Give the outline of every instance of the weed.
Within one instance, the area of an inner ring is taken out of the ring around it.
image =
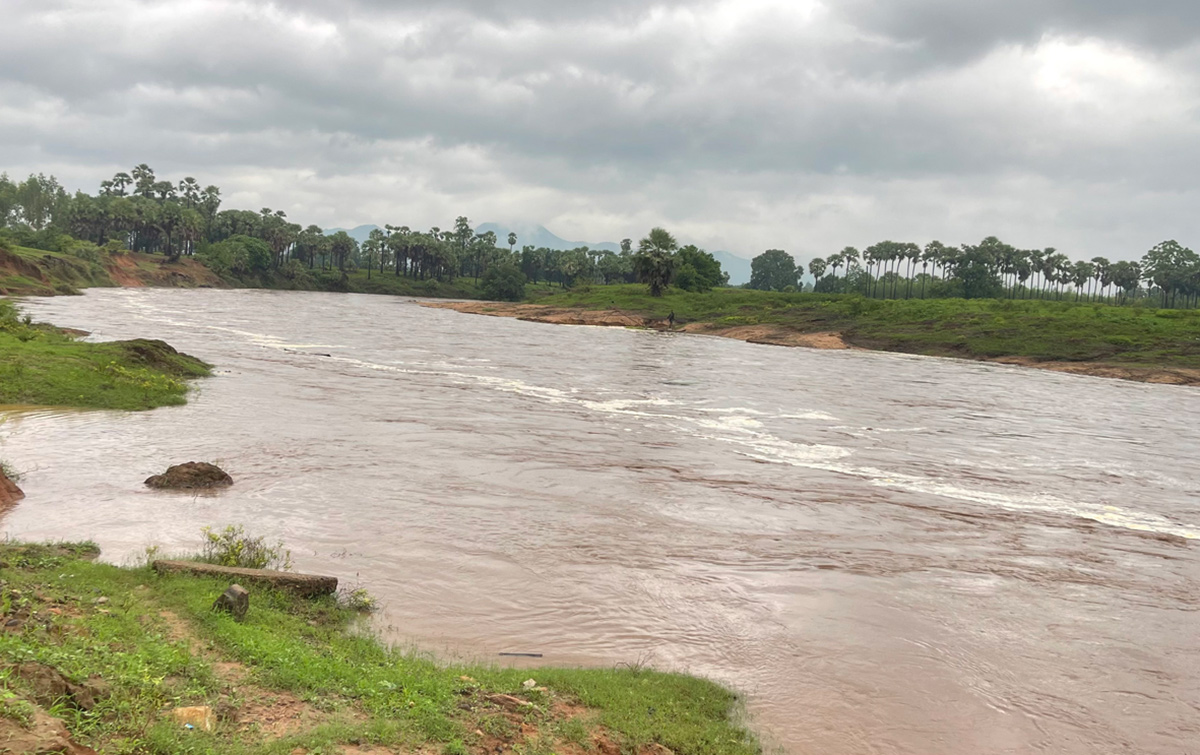
[[[35,709],[33,705],[11,690],[6,688],[0,688],[0,716],[17,722],[23,727],[27,729],[31,728],[34,722]],[[5,685],[9,680],[3,679]]]
[[[269,544],[263,536],[253,536],[247,535],[242,525],[228,525],[219,531],[209,526],[202,529],[204,539],[201,553],[198,560],[217,565],[242,568],[288,570],[292,568],[291,552],[283,547],[282,541],[278,541],[274,544]]]
[[[379,609],[378,601],[366,588],[354,585],[339,588],[336,598],[339,606],[344,609],[360,613],[373,613]]]

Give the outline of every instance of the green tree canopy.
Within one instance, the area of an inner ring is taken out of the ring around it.
[[[781,291],[788,286],[796,286],[799,274],[795,260],[785,251],[772,248],[752,259],[750,289]]]
[[[693,245],[681,247],[676,255],[677,271],[675,275],[675,284],[682,289],[695,292],[702,292],[721,285],[726,281],[720,263],[713,255]]]
[[[488,268],[481,278],[481,289],[486,299],[497,301],[519,301],[525,298],[526,277],[514,263],[504,262]]]
[[[679,245],[671,234],[661,227],[656,227],[651,230],[647,237],[641,240],[638,252],[634,258],[634,269],[640,281],[647,283],[652,296],[661,296],[671,281],[675,272],[676,261],[674,254]]]

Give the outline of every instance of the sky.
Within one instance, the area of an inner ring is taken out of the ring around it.
[[[562,237],[597,242],[639,237],[662,225],[684,241],[749,257],[775,247],[804,259],[883,240],[973,243],[991,234],[1022,248],[1053,246],[1075,258],[1134,259],[1165,238],[1200,248],[1200,2],[1183,0],[685,0],[658,3],[629,0],[443,0],[438,3],[384,0],[266,2],[213,0],[0,0],[7,33],[0,49],[0,170],[14,177],[51,172],[68,188],[95,192],[100,181],[143,161],[172,181],[187,176],[221,187],[227,209],[282,208],[295,223],[348,227],[368,223],[450,228],[457,215],[504,224],[542,223]]]

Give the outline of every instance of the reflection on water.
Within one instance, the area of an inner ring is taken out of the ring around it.
[[[545,325],[464,315],[385,297],[234,291],[94,290],[86,296],[29,302],[34,316],[108,337],[156,336],[219,366],[216,377],[200,382],[189,406],[139,413],[10,411],[0,431],[0,454],[25,473],[26,501],[3,518],[5,532],[23,538],[94,538],[117,563],[156,543],[168,550],[196,547],[200,526],[237,522],[292,544],[299,566],[360,581],[388,605],[385,621],[397,640],[484,659],[503,651],[543,653],[546,663],[609,664],[638,661],[713,677],[746,692],[754,724],[788,753],[1180,753],[1200,736],[1200,650],[1195,641],[1200,595],[1200,509],[1194,465],[1200,434],[1200,392],[979,364],[870,353],[807,351],[664,333]],[[151,492],[142,479],[185,459],[217,461],[238,480],[228,492],[209,498]]]

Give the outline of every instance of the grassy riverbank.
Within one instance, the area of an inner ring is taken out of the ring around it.
[[[0,301],[0,405],[35,405],[111,409],[143,409],[186,403],[187,379],[209,374],[209,367],[198,359],[178,352],[161,341],[139,340],[98,343],[82,343],[72,334],[52,326],[32,323],[20,316],[12,302]]]
[[[601,755],[743,755],[759,751],[753,738],[734,720],[738,703],[731,693],[700,679],[633,668],[582,670],[553,669],[513,670],[484,666],[446,666],[425,657],[388,648],[356,628],[356,615],[329,599],[307,601],[263,589],[253,589],[250,612],[243,624],[209,608],[228,583],[187,576],[160,577],[146,568],[119,568],[90,561],[96,550],[87,544],[46,546],[0,543],[0,561],[4,565],[0,604],[6,626],[0,637],[0,748],[5,734],[17,736],[46,712],[63,719],[75,740],[107,753],[319,753],[384,751],[492,755],[500,751],[530,755],[597,752]],[[67,697],[35,708],[38,691],[23,663],[41,663],[90,691],[95,703],[87,710]],[[219,717],[214,733],[184,728],[168,715],[172,707],[210,705]]]
[[[837,332],[847,344],[863,348],[919,354],[984,359],[1019,358],[1039,362],[1090,362],[1152,368],[1200,369],[1200,311],[1159,309],[1059,302],[995,300],[873,300],[855,296],[774,293],[737,289],[718,289],[700,294],[670,289],[667,295],[657,298],[648,295],[644,286],[609,286],[577,289],[532,299],[543,306],[589,310],[618,310],[660,320],[674,310],[678,326],[693,324],[692,330],[719,330],[750,326],[769,326],[800,333]]]

